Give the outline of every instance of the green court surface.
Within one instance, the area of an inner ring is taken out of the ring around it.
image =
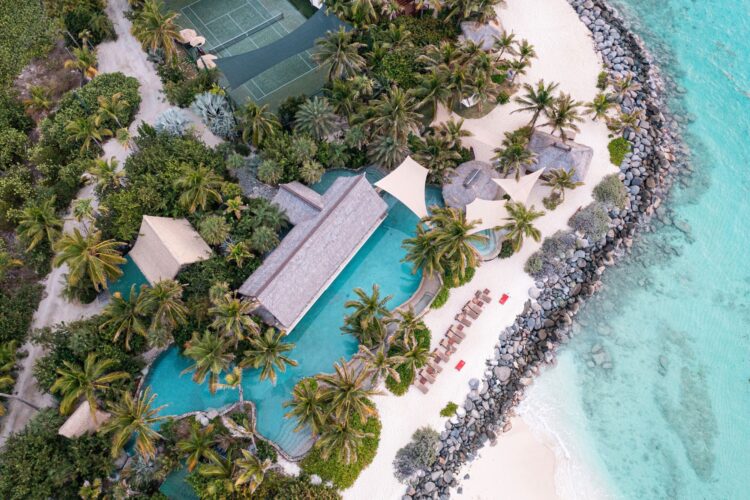
[[[206,38],[205,51],[223,57],[241,54],[267,45],[285,36],[305,22],[305,17],[286,0],[167,0],[167,8],[179,12],[178,23],[182,28],[191,28]],[[309,95],[319,91],[325,80],[325,72],[312,60],[311,51],[305,51],[281,62],[229,92],[239,105],[250,99],[261,104],[266,104],[275,109],[287,96],[305,93]]]

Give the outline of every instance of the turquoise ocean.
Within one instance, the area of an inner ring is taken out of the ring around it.
[[[535,429],[555,435],[559,441],[558,453],[569,459],[557,476],[564,498],[681,499],[750,499],[750,240],[750,0],[617,0],[613,2],[641,35],[662,67],[679,85],[671,110],[690,120],[685,139],[692,152],[693,175],[679,179],[652,233],[641,235],[632,255],[604,275],[605,289],[582,309],[576,324],[577,335],[561,352],[558,367],[547,371],[531,390],[521,409]],[[612,362],[610,370],[600,367],[607,358]],[[597,365],[593,353],[600,353]]]

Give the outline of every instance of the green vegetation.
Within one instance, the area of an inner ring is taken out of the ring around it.
[[[20,71],[30,62],[32,58],[42,56],[49,50],[54,39],[53,24],[39,2],[1,2],[0,7],[0,89],[8,86]]]
[[[444,306],[448,300],[450,295],[450,287],[443,285],[438,292],[435,297],[431,305],[431,309],[438,309]]]
[[[614,139],[608,144],[608,148],[610,155],[610,162],[619,167],[623,161],[625,156],[630,152],[630,144],[627,140],[622,137]]]
[[[515,253],[512,242],[506,239],[504,239],[501,244],[501,249],[499,254],[499,258],[502,259],[509,258]]]
[[[398,450],[393,463],[395,476],[400,480],[404,482],[419,470],[425,470],[433,464],[437,458],[437,446],[439,442],[439,435],[434,429],[427,427],[423,427],[414,432],[412,439],[407,445]]]
[[[601,203],[621,209],[625,208],[628,202],[628,193],[627,189],[617,174],[611,174],[606,176],[594,187],[593,194],[594,198]]]
[[[583,234],[591,241],[597,241],[604,237],[609,229],[609,225],[611,221],[606,207],[601,202],[593,202],[577,212],[570,218],[569,224],[574,230]]]
[[[405,361],[396,368],[399,376],[398,381],[391,376],[386,378],[386,388],[392,393],[398,396],[405,394],[412,383],[417,369],[421,368],[425,363],[427,357],[420,357],[420,352],[422,356],[429,352],[431,341],[431,332],[421,321],[418,328],[414,332],[415,343],[412,345],[403,343],[394,345],[391,349],[391,354],[401,356]]]
[[[440,411],[440,415],[443,417],[449,417],[453,416],[458,408],[457,404],[451,401],[447,403],[445,407]]]

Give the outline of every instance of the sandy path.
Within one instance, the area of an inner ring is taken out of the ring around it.
[[[499,333],[513,322],[522,311],[534,280],[522,270],[526,259],[541,245],[528,239],[519,253],[508,259],[491,261],[482,266],[471,283],[461,288],[451,290],[450,300],[441,309],[427,313],[425,321],[433,333],[433,346],[437,345],[442,335],[451,324],[454,316],[477,289],[490,288],[493,300],[469,330],[468,335],[426,396],[413,387],[403,397],[378,397],[375,401],[381,416],[383,427],[378,452],[373,462],[361,475],[355,485],[344,493],[345,499],[400,498],[406,489],[393,478],[391,465],[397,450],[408,442],[412,433],[419,427],[427,425],[441,431],[444,427],[444,420],[438,413],[450,400],[462,405],[468,391],[468,381],[472,378],[481,379],[486,369],[485,360],[491,355]],[[507,7],[498,9],[500,19],[505,28],[530,41],[535,47],[538,55],[528,73],[520,81],[534,83],[541,78],[560,83],[559,89],[581,100],[591,100],[596,93],[596,80],[601,67],[588,31],[565,0],[507,0]],[[536,222],[544,237],[567,227],[567,220],[580,207],[590,203],[592,190],[602,177],[617,170],[608,160],[606,126],[587,120],[575,140],[594,148],[594,157],[584,186],[566,193],[566,202]],[[518,105],[508,104],[498,107],[481,119],[465,121],[465,127],[473,132],[477,138],[493,147],[499,146],[504,132],[514,130],[528,123],[529,116],[523,113],[510,114]],[[500,438],[496,447],[486,454],[493,461],[521,461],[545,453],[543,444],[534,439],[525,439],[525,447],[537,447],[537,454],[518,455],[518,447],[509,439]],[[474,491],[494,492],[498,481],[507,480],[504,473],[493,467],[477,465],[471,480],[484,485]],[[540,471],[535,477],[539,491],[554,491],[554,473],[544,474]],[[542,209],[541,201],[549,189],[537,184],[531,196],[531,204]],[[502,487],[506,498],[534,498],[513,481],[509,481],[519,487],[518,492]],[[504,292],[511,297],[504,306],[496,300]],[[467,363],[461,371],[454,370],[454,366],[461,359]]]
[[[137,78],[140,83],[139,91],[142,99],[139,111],[129,129],[132,135],[136,134],[139,124],[143,122],[153,123],[159,114],[170,107],[163,95],[161,82],[152,63],[148,61],[138,42],[130,33],[131,22],[123,16],[127,6],[127,0],[108,0],[107,13],[113,23],[118,36],[117,41],[102,43],[97,49],[100,73],[119,72]],[[68,266],[53,269],[42,283],[45,287],[44,296],[33,318],[32,328],[40,328],[93,316],[102,310],[104,302],[99,300],[87,305],[69,302],[60,295],[64,287],[63,278]],[[32,372],[35,361],[45,353],[42,347],[27,342],[23,347],[29,354],[22,361],[14,389],[14,393],[41,407],[54,405],[54,399],[48,394],[42,393],[36,385]],[[4,443],[10,433],[22,430],[35,411],[26,405],[12,399],[8,404],[8,412],[3,420],[0,435],[0,446]],[[130,151],[115,140],[110,140],[104,146],[104,158],[116,157],[122,166]],[[212,147],[222,141],[210,132],[193,113],[185,111],[193,122],[196,130],[204,142]],[[79,192],[76,199],[95,198],[93,186],[87,184]],[[68,216],[65,225],[65,231],[71,231],[77,224]]]

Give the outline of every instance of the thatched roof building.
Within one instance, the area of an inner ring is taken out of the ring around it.
[[[575,169],[575,181],[583,181],[587,175],[593,155],[593,151],[590,147],[571,141],[564,142],[558,137],[537,130],[533,134],[527,147],[537,155],[534,164],[526,168],[527,172],[535,172],[542,168],[546,171],[562,168],[568,171]]]
[[[499,173],[489,163],[473,160],[459,165],[451,176],[450,181],[443,186],[442,193],[446,206],[463,209],[476,199],[493,200],[500,198],[502,190],[491,180],[500,177]]]
[[[70,416],[58,430],[58,434],[68,438],[72,438],[79,437],[85,434],[95,432],[110,418],[110,414],[99,410],[96,411],[96,420],[92,415],[88,401],[83,401],[78,407]]]
[[[146,278],[152,285],[161,280],[174,278],[182,266],[199,261],[208,259],[213,254],[209,247],[186,219],[176,219],[144,215],[135,247],[128,253]]]
[[[238,290],[244,295],[257,299],[260,305],[256,311],[267,323],[288,331],[292,329],[371,235],[387,215],[388,207],[363,175],[338,178],[322,196],[303,185],[295,182],[283,185],[273,200],[286,212],[295,226],[264,262],[245,282]]]

